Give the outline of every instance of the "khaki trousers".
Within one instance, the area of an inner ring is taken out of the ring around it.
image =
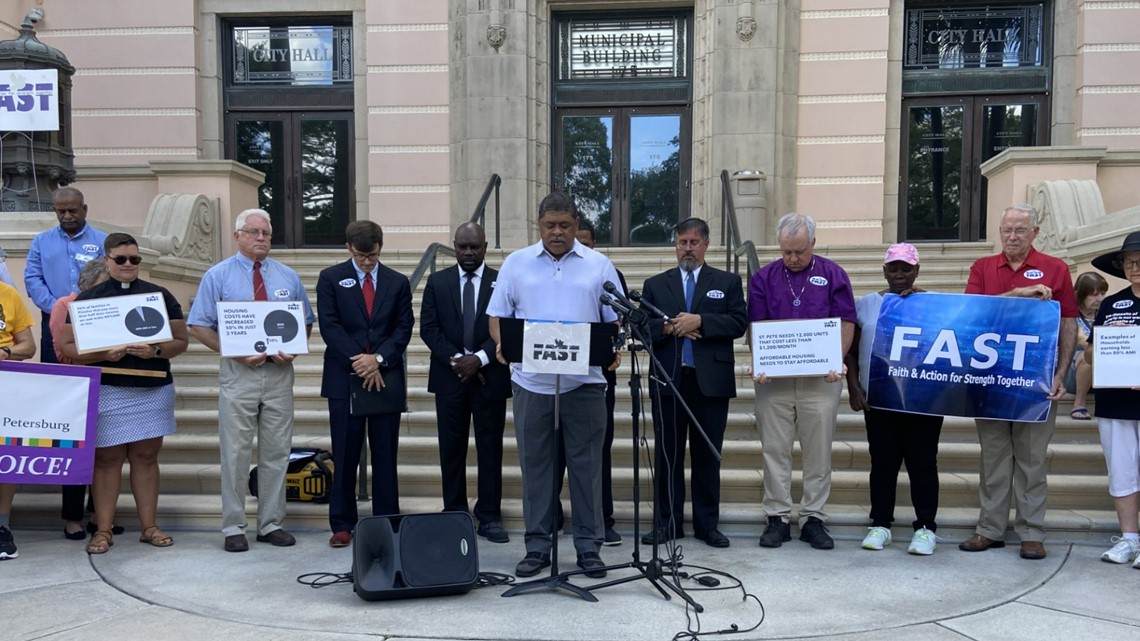
[[[826,522],[824,508],[829,496],[831,484],[831,453],[842,382],[828,383],[821,377],[777,379],[765,385],[756,385],[755,409],[761,438],[764,465],[763,482],[764,496],[762,506],[767,516],[778,516],[785,522],[789,522],[792,505],[792,452],[797,432],[801,444],[803,464],[803,493],[799,513],[800,526],[811,516]]]
[[[1053,404],[1046,422],[1034,423],[975,419],[981,450],[979,487],[980,510],[976,533],[994,540],[1003,540],[1009,519],[1011,499],[1016,507],[1014,529],[1021,541],[1044,541],[1047,486],[1047,463],[1048,447],[1054,432],[1057,405]]]
[[[257,534],[264,535],[281,528],[286,513],[285,478],[291,446],[294,417],[293,389],[294,371],[292,364],[267,364],[261,367],[250,368],[230,358],[222,358],[219,375],[219,436],[221,459],[222,533],[227,536],[243,533],[246,528],[245,504],[254,436],[257,440],[258,489]]]

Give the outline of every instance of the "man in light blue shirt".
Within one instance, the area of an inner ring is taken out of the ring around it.
[[[274,354],[262,353],[255,356],[222,358],[219,373],[219,435],[222,469],[221,473],[224,549],[229,552],[247,552],[245,498],[253,438],[258,440],[258,484],[257,541],[280,547],[291,546],[296,542],[281,526],[285,516],[285,479],[290,451],[294,418],[293,387],[294,380],[293,355],[280,352]],[[217,303],[224,301],[300,301],[304,305],[307,336],[315,319],[302,281],[293,269],[268,257],[272,236],[270,217],[264,210],[252,209],[239,213],[233,235],[239,252],[214,266],[204,275],[187,320],[189,332],[210,349],[220,352]]]
[[[522,577],[533,576],[549,565],[555,521],[554,471],[560,436],[569,474],[574,543],[579,565],[590,578],[604,577],[606,573],[598,552],[603,541],[604,527],[601,505],[602,454],[606,421],[605,380],[600,367],[591,367],[587,376],[561,375],[560,388],[560,434],[553,431],[556,375],[525,373],[517,363],[512,371],[513,403],[523,485],[523,504],[526,556],[518,563],[516,574]],[[496,343],[497,359],[506,364],[501,353],[500,318],[587,322],[616,322],[616,313],[599,302],[605,282],[619,283],[616,270],[608,258],[576,241],[578,214],[570,197],[556,192],[547,196],[539,205],[538,218],[541,241],[512,253],[503,263],[487,310],[490,333]],[[621,363],[619,352],[611,369]]]
[[[49,323],[50,314],[58,299],[79,292],[78,283],[79,273],[86,264],[104,254],[104,241],[108,235],[86,223],[88,208],[80,191],[72,187],[61,187],[53,193],[53,208],[60,226],[38,233],[32,240],[27,257],[24,278],[27,295],[41,311],[40,363],[58,363]],[[84,518],[86,485],[64,485],[62,491],[62,504],[61,515],[65,522],[65,537],[74,540],[82,540],[84,536],[81,522]]]
[[[103,255],[103,243],[107,235],[86,223],[88,208],[80,191],[71,187],[60,187],[53,195],[53,208],[59,222],[59,226],[37,234],[30,245],[24,276],[26,291],[29,297],[42,313],[40,352],[40,361],[44,363],[56,363],[54,345],[48,324],[49,317],[57,299],[78,291],[78,274],[87,262]]]

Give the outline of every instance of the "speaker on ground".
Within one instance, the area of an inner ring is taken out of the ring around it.
[[[358,522],[353,541],[353,589],[360,598],[370,601],[464,593],[472,589],[478,581],[478,557],[474,524],[470,515],[462,512],[377,516],[362,519]]]

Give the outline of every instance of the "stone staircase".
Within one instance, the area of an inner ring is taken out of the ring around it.
[[[159,505],[161,524],[171,527],[217,528],[220,520],[219,469],[217,442],[217,355],[193,340],[187,353],[175,360],[177,434],[167,438],[162,453],[162,492]],[[1068,419],[1070,403],[1062,402],[1049,457],[1049,529],[1059,536],[1076,539],[1101,538],[1117,530],[1095,423]],[[761,528],[762,460],[753,407],[754,393],[747,371],[748,352],[742,338],[736,348],[739,396],[731,403],[722,469],[722,528],[729,534],[757,534]],[[439,477],[433,398],[426,390],[429,351],[418,338],[418,327],[408,351],[409,411],[402,417],[399,461],[401,505],[406,513],[440,510]],[[833,449],[833,486],[829,507],[833,531],[854,535],[867,524],[869,455],[861,414],[849,411],[844,391]],[[940,534],[965,535],[976,520],[979,450],[972,420],[947,417],[943,428],[939,457],[941,487]],[[329,448],[326,402],[319,395],[323,348],[317,323],[308,353],[296,361],[294,445]],[[634,511],[632,422],[627,359],[618,375],[613,483],[619,531],[631,531]],[[972,260],[993,250],[988,243],[923,245],[920,285],[928,290],[955,292],[963,290]],[[828,246],[816,251],[842,264],[851,276],[856,296],[883,288],[881,261],[886,246]],[[639,289],[646,278],[676,265],[672,249],[621,249],[606,250],[632,287]],[[53,487],[21,487],[13,517],[17,523],[55,526],[58,515],[58,494]],[[521,481],[509,404],[504,465],[504,515],[508,529],[521,529]],[[315,301],[315,281],[320,270],[347,257],[342,250],[276,250],[272,255],[297,269]],[[327,528],[327,506],[291,502],[289,524],[294,527]],[[410,275],[422,254],[405,250],[383,254],[383,262]],[[895,516],[904,528],[912,518],[905,471],[900,474],[899,504]],[[644,464],[641,471],[642,525],[651,519],[651,485]],[[132,523],[134,508],[125,477],[118,521]],[[475,459],[472,441],[469,458],[469,496],[474,500]],[[726,257],[722,250],[709,250],[708,263],[723,269]],[[761,247],[760,260],[764,264],[779,255],[775,247]],[[793,497],[801,492],[797,447]],[[507,252],[490,251],[487,262],[498,265]],[[418,318],[423,282],[412,300]],[[447,266],[451,259],[441,256],[439,265]],[[642,448],[639,460],[649,460]]]

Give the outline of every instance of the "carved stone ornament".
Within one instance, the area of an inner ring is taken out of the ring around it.
[[[500,49],[506,38],[506,29],[504,25],[500,24],[491,24],[487,30],[487,40],[491,47],[497,51]]]
[[[740,39],[746,42],[751,40],[756,30],[757,24],[755,19],[750,16],[744,16],[737,19],[736,30]]]

